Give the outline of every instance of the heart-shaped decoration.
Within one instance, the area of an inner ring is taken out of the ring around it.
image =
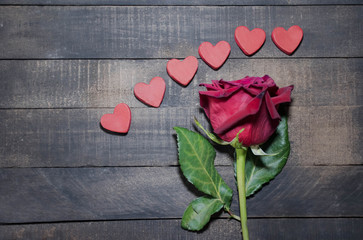
[[[106,114],[101,117],[101,123],[102,127],[110,131],[115,132],[122,133],[126,133],[129,131],[131,120],[131,111],[128,105],[124,103],[119,103],[114,109],[114,110],[113,114]]]
[[[289,55],[291,55],[297,48],[301,42],[303,37],[303,31],[299,26],[295,25],[291,27],[286,31],[283,27],[278,27],[274,29],[271,35],[272,40],[279,49],[285,53]]]
[[[177,59],[173,59],[167,62],[167,71],[170,77],[175,81],[180,84],[184,86],[187,86],[193,78],[197,71],[198,67],[198,61],[196,57],[192,56],[188,56],[188,57],[183,60],[184,61],[180,61]]]
[[[134,88],[134,93],[137,99],[141,100],[140,101],[153,107],[159,107],[163,99],[166,87],[166,85],[164,79],[160,77],[154,77],[150,82],[150,84],[143,83],[141,82],[136,84]]]
[[[240,26],[236,28],[235,33],[235,40],[237,44],[244,53],[244,54],[249,56],[254,54],[255,53],[261,48],[265,41],[266,37],[265,31],[259,28],[256,28],[250,31],[249,30],[246,26]]]
[[[230,54],[231,48],[229,43],[225,41],[220,41],[214,46],[209,42],[203,42],[199,47],[198,51],[201,58],[212,68],[216,70],[222,66]]]

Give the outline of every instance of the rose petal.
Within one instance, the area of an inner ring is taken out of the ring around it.
[[[220,134],[229,129],[238,122],[246,117],[250,115],[255,114],[259,111],[265,92],[261,92],[258,96],[254,98],[248,103],[240,110],[234,114],[224,122],[216,129],[213,131],[217,134]]]
[[[281,119],[279,113],[277,111],[276,107],[272,101],[269,93],[267,92],[265,96],[265,100],[267,108],[272,119]]]
[[[199,91],[200,96],[202,95],[214,97],[218,98],[227,97],[229,96],[236,91],[242,87],[233,87],[235,88],[223,89],[222,89],[218,91]]]
[[[250,88],[243,86],[242,86],[247,92],[254,96],[256,96],[261,93],[261,89],[257,89],[250,87]]]
[[[291,86],[285,87],[278,89],[277,94],[277,96],[271,98],[271,99],[274,104],[275,105],[286,102],[291,102],[291,91],[292,91],[294,87],[292,84]]]
[[[270,118],[267,106],[266,107],[266,102],[262,101],[261,107],[257,114],[253,116],[254,118],[250,120],[252,123],[250,136],[246,137],[245,139],[241,139],[243,144],[243,145],[247,146],[254,145],[259,145],[267,141],[272,134],[273,134],[277,127],[280,121],[279,119],[274,119]]]

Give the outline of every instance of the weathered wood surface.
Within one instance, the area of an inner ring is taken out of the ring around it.
[[[113,5],[111,6],[119,5],[142,6],[171,6],[175,5],[178,6],[182,5],[187,6],[241,6],[248,5],[246,6],[283,5],[347,5],[351,4],[358,5],[362,5],[362,2],[359,0],[322,0],[318,1],[314,0],[276,0],[272,1],[260,0],[230,0],[226,1],[204,0],[156,0],[152,1],[148,0],[30,0],[1,0],[0,5],[65,5],[69,6],[70,5]]]
[[[169,77],[166,72],[167,60],[23,60],[0,60],[0,74],[2,85],[0,89],[0,108],[79,108],[102,107],[113,107],[121,102],[125,102],[131,107],[146,107],[134,97],[133,88],[137,82],[149,82],[154,76],[160,76],[166,80],[166,93],[160,108],[171,106],[176,107],[188,107],[199,102],[198,90],[205,90],[199,83],[208,83],[215,79],[236,80],[248,76],[262,76],[267,73],[273,78],[280,87],[294,84],[295,88],[292,95],[293,101],[293,106],[337,106],[360,105],[363,101],[363,83],[360,78],[363,74],[363,58],[339,59],[251,59],[247,60],[229,59],[219,71],[214,71],[199,59],[199,69],[192,82],[185,88],[180,86]]]
[[[46,168],[0,169],[0,223],[49,222],[91,220],[141,219],[170,218],[180,218],[189,202],[197,196],[201,196],[182,176],[178,167],[145,167],[140,168]],[[247,201],[247,209],[250,217],[363,217],[363,185],[361,180],[363,176],[363,166],[347,167],[286,167],[278,177],[265,187],[254,197]],[[232,165],[227,167],[217,167],[220,174],[231,187],[235,188]],[[239,212],[235,193],[231,209],[235,212]]]
[[[248,201],[250,239],[361,239],[363,218],[363,151],[361,147],[363,119],[363,84],[361,80],[363,65],[362,23],[363,11],[362,1],[352,0],[301,1],[293,0],[264,1],[260,0],[224,1],[200,0],[181,1],[111,0],[33,0],[2,0],[0,4],[0,143],[0,239],[240,239],[240,225],[235,221],[227,221],[227,214],[217,215],[205,231],[194,233],[181,230],[180,219],[188,203],[200,194],[183,178],[177,164],[176,143],[172,127],[177,125],[193,129],[192,116],[197,116],[204,126],[210,126],[198,106],[198,84],[215,79],[236,80],[248,75],[260,76],[266,74],[272,76],[279,86],[294,84],[293,100],[289,112],[289,129],[292,149],[287,165],[279,176]],[[165,70],[167,61],[172,58],[183,58],[189,55],[198,56],[198,45],[205,40],[215,43],[221,40],[227,40],[233,48],[230,57],[219,71],[212,70],[199,58],[200,67],[195,78],[187,88],[180,87],[168,77]],[[99,125],[99,118],[121,102],[127,102],[131,107],[133,117],[130,132],[123,136],[104,132]],[[167,88],[164,101],[159,109],[148,108],[134,97],[132,90],[137,81],[148,82],[153,76],[161,76],[166,80]],[[242,24],[251,28],[260,27],[266,31],[267,39],[260,51],[252,57],[246,57],[234,42],[234,29]],[[271,42],[270,34],[277,25],[287,28],[298,24],[304,31],[303,43],[292,56],[285,55]],[[233,175],[231,150],[219,147],[216,161],[219,171],[236,193]],[[234,196],[232,211],[237,212],[237,200]]]
[[[264,29],[267,34],[267,39],[263,47],[254,57],[268,57],[291,58],[279,50],[270,39],[270,34],[275,27],[280,26],[287,28],[293,25],[299,25],[304,31],[304,39],[293,57],[363,57],[363,48],[361,38],[363,29],[359,20],[363,18],[363,6],[359,5],[351,6],[327,6],[240,6],[210,7],[196,6],[192,7],[178,6],[133,7],[101,6],[96,7],[88,6],[73,7],[69,6],[4,6],[0,8],[0,40],[2,47],[0,54],[0,59],[37,59],[86,58],[183,58],[190,55],[197,55],[198,46],[204,41],[209,41],[214,44],[224,39],[232,45],[231,58],[247,58],[234,42],[234,31],[237,26],[246,25],[251,29],[257,27]]]
[[[193,108],[181,107],[177,108],[132,108],[132,121],[129,133],[124,136],[104,132],[99,125],[100,118],[104,114],[113,112],[113,108],[105,109],[34,109],[0,110],[0,160],[0,167],[60,167],[99,166],[160,166],[177,165],[177,151],[174,126],[179,126],[194,129],[193,119],[195,115],[204,126],[208,127],[209,123],[201,109],[197,107]],[[289,129],[291,145],[291,154],[287,165],[338,165],[363,164],[361,143],[362,139],[362,118],[363,108],[342,106],[332,107],[320,106],[316,107],[290,107],[289,116]],[[220,148],[215,162],[219,165],[229,165],[233,158],[232,150],[228,148]]]
[[[238,222],[224,219],[215,219],[209,224],[207,229],[201,233],[190,232],[183,230],[180,226],[180,220],[174,219],[169,220],[151,220],[117,221],[84,222],[66,223],[59,223],[20,225],[0,226],[0,230],[3,239],[39,239],[58,240],[68,239],[87,240],[91,239],[96,240],[116,240],[123,239],[142,240],[146,238],[150,240],[171,239],[215,240],[228,239],[241,239],[240,226]],[[290,218],[286,219],[276,218],[271,219],[248,219],[248,225],[250,232],[250,239],[259,240],[286,240],[327,239],[331,240],[354,239],[361,239],[361,227],[363,223],[363,218],[339,218],[335,219],[325,218]]]

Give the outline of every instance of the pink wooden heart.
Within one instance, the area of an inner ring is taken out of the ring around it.
[[[224,41],[220,41],[214,46],[209,42],[203,42],[199,47],[198,51],[201,58],[212,68],[216,70],[221,67],[228,57],[230,53],[231,49],[230,45],[228,42]]]
[[[137,99],[141,100],[140,101],[153,107],[159,107],[163,99],[166,87],[166,85],[164,79],[160,77],[155,77],[150,81],[150,85],[142,82],[136,84],[134,88],[134,93]]]
[[[245,54],[249,56],[252,55],[260,49],[264,43],[266,38],[266,34],[265,34],[264,30],[260,29],[261,28],[256,28],[250,31],[247,27],[243,26],[240,26],[236,28],[235,33],[235,40],[237,44]]]
[[[279,49],[285,53],[289,55],[291,55],[297,48],[302,40],[303,36],[303,31],[299,26],[295,25],[291,27],[286,31],[283,27],[278,27],[274,29],[271,35],[272,40]]]
[[[192,56],[189,56],[182,61],[175,59],[168,61],[167,66],[167,71],[170,77],[175,81],[180,84],[184,86],[187,86],[193,78],[197,71],[198,67],[198,61],[196,57]]]
[[[114,110],[113,114],[106,114],[101,117],[101,123],[102,127],[110,131],[115,132],[122,133],[126,133],[129,131],[131,120],[131,111],[128,105],[124,103],[119,103],[114,109]]]

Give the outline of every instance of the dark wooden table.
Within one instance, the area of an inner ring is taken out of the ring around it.
[[[289,128],[292,150],[287,165],[280,175],[255,196],[247,201],[251,239],[363,239],[363,161],[362,157],[363,115],[362,101],[363,97],[363,6],[360,0],[291,1],[233,0],[228,2],[207,0],[162,1],[130,0],[33,0],[1,0],[0,8],[0,239],[240,239],[240,225],[223,214],[215,216],[207,229],[199,233],[182,230],[180,224],[183,211],[191,200],[200,195],[181,175],[178,165],[174,126],[193,128],[192,118],[196,115],[205,127],[208,123],[198,104],[198,85],[215,79],[236,80],[248,75],[255,76],[270,75],[279,86],[295,85],[289,116]],[[212,70],[200,59],[197,75],[188,87],[184,88],[170,79],[166,72],[166,64],[169,59],[198,55],[198,45],[204,41],[215,43],[222,40],[228,41],[232,48],[229,59],[219,71]],[[102,115],[110,112],[121,101],[130,105],[133,118],[129,133],[123,136],[104,132],[98,123]],[[164,77],[167,86],[164,101],[159,109],[147,107],[133,96],[133,86],[138,82],[148,82],[154,76]],[[261,50],[252,57],[246,57],[234,42],[234,29],[242,25],[265,29],[267,39]],[[298,50],[290,57],[276,48],[270,38],[272,30],[277,26],[288,27],[298,24],[304,31],[304,38]],[[231,151],[221,148],[217,155],[217,169],[230,185],[234,186]],[[237,212],[237,200],[234,196],[232,209]]]

